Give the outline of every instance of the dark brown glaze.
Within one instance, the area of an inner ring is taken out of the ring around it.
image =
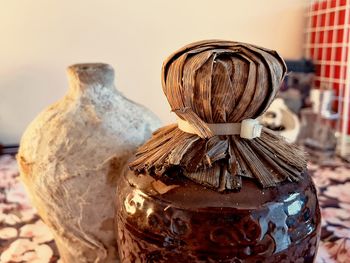
[[[125,263],[132,262],[313,262],[317,250],[320,227],[320,212],[315,188],[309,176],[305,174],[305,180],[299,183],[285,183],[276,188],[261,189],[251,179],[243,179],[243,185],[242,190],[238,192],[222,193],[209,189],[185,179],[167,181],[166,184],[174,184],[182,186],[173,189],[162,195],[158,194],[152,187],[150,175],[137,175],[130,171],[120,179],[117,200],[117,212],[116,216],[117,232],[121,262]]]

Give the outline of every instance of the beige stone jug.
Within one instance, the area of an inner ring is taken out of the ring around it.
[[[116,262],[117,254],[113,228],[114,207],[113,202],[116,191],[116,180],[127,160],[139,145],[143,143],[160,124],[159,119],[146,108],[127,99],[114,88],[114,69],[105,63],[71,65],[68,69],[70,88],[65,97],[42,112],[28,127],[22,137],[18,156],[21,178],[27,189],[33,203],[44,222],[49,226],[53,233],[62,259],[64,263],[96,262]]]

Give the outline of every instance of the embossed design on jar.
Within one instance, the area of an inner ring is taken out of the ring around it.
[[[141,191],[137,190],[136,190],[131,193],[125,198],[124,206],[127,213],[131,214],[135,214],[137,211],[138,210],[143,208],[144,200],[145,202],[144,195]]]
[[[162,223],[162,219],[157,215],[153,213],[149,215],[148,214],[147,220],[149,227],[154,229],[158,229],[162,228],[160,226]]]
[[[220,246],[234,246],[236,241],[233,237],[230,231],[227,231],[227,229],[223,227],[219,227],[211,231],[210,236],[210,240]]]
[[[172,233],[176,236],[188,236],[190,231],[190,219],[183,213],[179,211],[174,211],[174,212],[171,217],[170,229]]]
[[[253,219],[252,217],[248,216],[242,218],[237,227],[237,231],[240,235],[238,240],[237,241],[238,243],[250,245],[248,244],[255,244],[259,242],[259,239],[261,235],[262,230],[261,227],[258,222]]]
[[[295,262],[304,258],[306,262],[312,262],[317,247],[319,235],[319,220],[320,216],[317,204],[317,198],[313,189],[311,181],[304,183],[295,196],[288,193],[271,201],[266,202],[254,209],[227,207],[218,209],[214,208],[185,209],[165,202],[157,196],[151,195],[141,189],[132,188],[118,196],[119,202],[134,207],[135,213],[129,213],[124,205],[118,210],[119,242],[123,262],[134,262],[135,257],[140,262],[148,262],[152,259],[159,263],[164,262],[250,262],[254,257],[254,262],[266,262],[267,257],[272,262]]]

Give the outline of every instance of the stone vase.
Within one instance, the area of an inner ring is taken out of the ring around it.
[[[65,97],[39,114],[26,130],[21,140],[18,156],[21,178],[40,216],[53,232],[62,259],[64,263],[96,262],[116,262],[117,258],[116,244],[113,225],[114,209],[113,201],[116,194],[116,181],[128,158],[133,154],[137,147],[143,143],[160,124],[159,119],[144,107],[124,97],[114,86],[114,71],[112,67],[106,64],[79,64],[68,67],[68,73],[70,88]]]

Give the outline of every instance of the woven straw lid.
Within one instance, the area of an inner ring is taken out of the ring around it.
[[[164,62],[162,70],[162,84],[164,92],[172,109],[181,120],[178,125],[172,124],[161,128],[153,134],[152,138],[139,148],[133,161],[129,166],[133,170],[138,173],[147,173],[159,178],[163,176],[173,176],[173,170],[177,171],[175,176],[184,176],[198,183],[220,191],[242,188],[242,177],[251,178],[264,188],[277,186],[284,181],[292,181],[296,182],[303,178],[303,173],[306,168],[306,161],[303,153],[296,145],[287,143],[282,137],[267,129],[263,128],[259,136],[246,139],[235,133],[216,134],[210,127],[217,126],[243,124],[247,119],[256,118],[268,108],[275,96],[286,73],[286,67],[282,58],[274,51],[248,44],[230,41],[208,40],[187,45],[174,53]],[[181,122],[188,124],[195,132],[191,133],[179,127]]]
[[[258,117],[266,110],[274,98],[286,73],[286,67],[282,58],[274,51],[243,43],[228,41],[211,40],[198,42],[185,46],[174,53],[164,62],[162,72],[162,84],[164,92],[173,111],[181,118],[187,121],[196,128],[199,136],[203,138],[211,137],[212,134],[205,123],[226,123],[239,122],[245,119]]]

